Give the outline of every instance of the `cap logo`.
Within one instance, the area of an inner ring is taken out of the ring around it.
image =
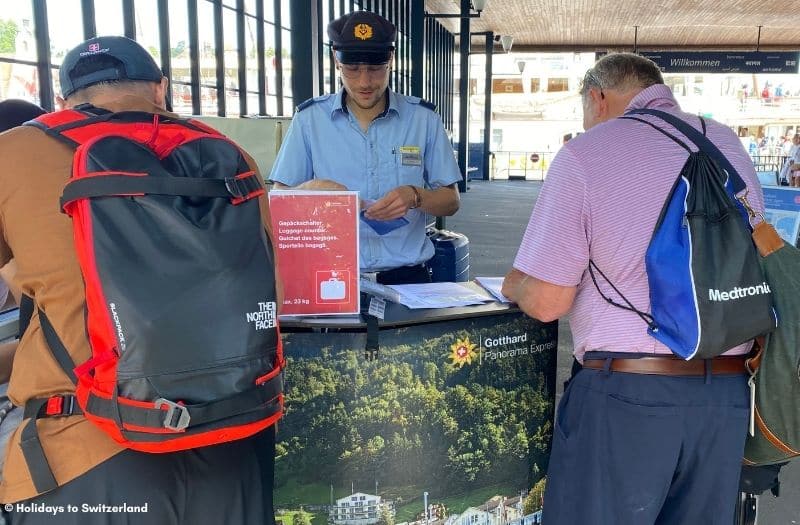
[[[88,45],[87,47],[87,51],[80,52],[78,56],[83,57],[93,55],[101,53],[107,53],[109,50],[109,48],[101,48],[101,44],[99,42],[95,42]]]
[[[373,38],[373,28],[368,24],[362,23],[356,25],[354,29],[354,36],[359,39],[363,40],[367,40]]]

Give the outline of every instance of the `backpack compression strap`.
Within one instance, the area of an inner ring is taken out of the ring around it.
[[[218,421],[255,410],[277,399],[283,391],[283,376],[281,368],[277,367],[265,379],[250,388],[228,398],[211,403],[187,405],[162,398],[153,401],[152,408],[144,407],[145,403],[138,401],[133,402],[119,397],[104,398],[90,391],[86,408],[88,413],[101,418],[115,421],[121,430],[138,432],[161,433],[166,431],[180,432],[192,427]],[[138,440],[132,436],[127,437],[132,440]],[[153,438],[145,436],[145,441]]]
[[[222,198],[231,198],[234,205],[264,193],[256,172],[250,171],[237,176],[223,179],[211,179],[172,177],[146,177],[122,173],[100,177],[90,177],[73,180],[66,185],[60,201],[61,209],[68,212],[69,204],[79,199],[95,197],[140,195],[153,194],[189,197]]]

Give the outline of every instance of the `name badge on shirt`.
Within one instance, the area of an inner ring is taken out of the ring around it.
[[[422,166],[422,160],[420,152],[420,148],[415,146],[401,146],[398,150],[401,156],[401,165],[406,166]]]

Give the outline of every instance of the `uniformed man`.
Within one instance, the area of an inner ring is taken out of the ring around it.
[[[453,214],[459,209],[459,196],[455,183],[462,178],[440,117],[434,112],[434,106],[418,98],[398,94],[388,88],[394,54],[395,26],[383,17],[367,11],[358,11],[331,21],[327,29],[343,88],[337,93],[314,98],[301,104],[286,135],[270,176],[276,187],[315,190],[353,190],[359,192],[366,219],[381,222],[387,226],[374,229],[363,221],[360,226],[360,266],[363,273],[375,273],[375,280],[384,284],[430,282],[430,275],[426,263],[434,254],[434,247],[426,235],[426,214],[445,217]]]

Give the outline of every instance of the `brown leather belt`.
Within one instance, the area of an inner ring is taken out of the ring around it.
[[[745,356],[719,357],[708,360],[693,360],[687,361],[667,356],[655,356],[653,357],[629,358],[611,358],[610,370],[616,372],[656,375],[683,376],[703,376],[706,372],[706,362],[710,362],[712,374],[746,374]],[[583,364],[583,368],[606,370],[606,359],[586,359]]]

